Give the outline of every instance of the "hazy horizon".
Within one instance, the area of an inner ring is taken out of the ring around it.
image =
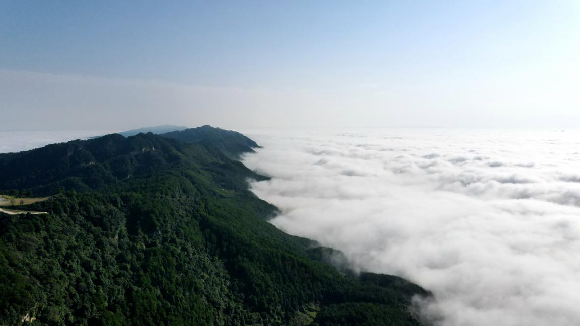
[[[260,1],[211,3],[182,1],[160,4],[146,1],[138,4],[113,2],[81,3],[70,1],[33,3],[18,1],[0,2],[0,37],[6,47],[0,54],[0,130],[39,130],[106,129],[121,130],[161,124],[213,125],[228,129],[326,127],[478,127],[571,128],[580,116],[580,97],[574,85],[580,84],[580,3],[576,1],[522,1],[365,2],[266,2]]]
[[[266,128],[232,129],[248,136],[258,135],[272,133],[296,133],[304,132],[317,133],[348,132],[405,131],[428,132],[437,131],[466,132],[490,132],[543,133],[547,132],[564,133],[571,133],[580,132],[580,128],[508,128],[504,127],[474,128],[452,127],[448,128],[442,127],[328,127],[324,128],[308,127],[297,128],[293,127],[279,128]],[[0,153],[18,152],[41,147],[51,144],[65,142],[78,139],[84,140],[109,134],[118,133],[129,131],[129,129],[103,130],[84,130],[80,129],[72,130],[55,130],[40,129],[36,130],[0,130]],[[188,128],[194,128],[202,126],[200,125],[186,126]],[[157,126],[143,126],[140,128],[155,127]],[[211,127],[221,128],[221,126],[214,126]]]

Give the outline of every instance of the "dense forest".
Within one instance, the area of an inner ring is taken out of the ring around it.
[[[181,131],[174,131],[163,134],[163,136],[180,140],[186,142],[192,142],[204,144],[208,147],[219,149],[223,153],[233,159],[237,159],[241,153],[253,152],[253,149],[259,146],[251,139],[237,132],[215,128],[206,125],[201,127],[188,129]]]
[[[327,248],[320,248],[314,241],[285,234],[266,221],[276,213],[276,208],[253,195],[247,188],[247,178],[264,179],[234,159],[258,145],[241,134],[205,126],[161,135],[140,134],[126,138],[115,134],[84,141],[78,140],[18,153],[0,154],[0,194],[19,197],[49,197],[45,200],[26,205],[28,210],[48,212],[44,215],[0,213],[0,325],[69,325],[423,325],[411,309],[413,296],[430,296],[429,292],[416,285],[394,276],[367,273],[356,274],[344,266],[331,266],[329,256],[341,254]]]

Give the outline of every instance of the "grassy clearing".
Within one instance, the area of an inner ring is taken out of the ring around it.
[[[15,207],[28,205],[46,200],[50,197],[36,198],[24,198],[2,195],[0,195],[0,206],[6,206]],[[8,209],[0,207],[0,212],[11,215],[24,214],[29,213],[34,215],[43,214],[47,214],[47,212],[31,211],[26,210]]]
[[[310,303],[303,306],[296,314],[294,318],[290,324],[297,325],[311,325],[314,321],[320,309],[319,305],[314,303]]]
[[[9,196],[4,195],[0,195],[0,206],[19,206],[28,205],[46,200],[50,197],[34,198],[24,198]]]

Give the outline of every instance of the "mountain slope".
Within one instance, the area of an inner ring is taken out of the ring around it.
[[[340,272],[323,261],[326,250],[313,251],[314,241],[285,234],[266,221],[277,209],[247,191],[246,178],[259,177],[209,144],[214,142],[186,143],[151,134],[141,134],[130,138],[112,135],[93,140],[64,143],[22,153],[0,155],[0,174],[9,179],[0,181],[0,188],[6,193],[43,194],[54,195],[48,200],[29,205],[30,209],[49,212],[44,216],[0,214],[0,324],[14,325],[31,318],[46,324],[133,325],[196,325],[294,324],[347,325],[373,323],[379,325],[420,325],[419,321],[409,312],[412,296],[430,294],[418,286],[396,277],[366,273],[360,276]]]
[[[234,159],[238,158],[242,154],[248,152],[253,152],[253,149],[259,146],[251,139],[237,132],[215,128],[206,125],[201,127],[188,129],[180,131],[176,131],[162,134],[162,136],[188,142],[199,143],[220,149],[223,153]]]

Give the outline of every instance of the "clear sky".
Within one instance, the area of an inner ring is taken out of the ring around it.
[[[262,127],[411,127],[430,126],[455,127],[576,127],[580,116],[580,0],[508,1],[97,1],[0,1],[0,130],[45,129],[122,129],[161,124],[199,125],[208,124],[236,129]]]

